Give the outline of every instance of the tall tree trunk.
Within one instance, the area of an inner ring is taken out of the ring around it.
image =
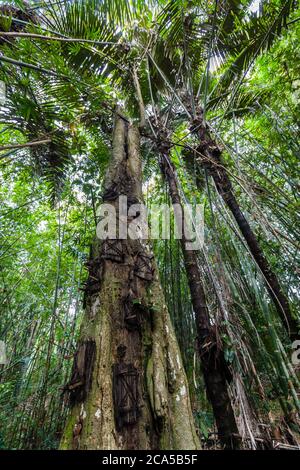
[[[198,449],[200,444],[195,430],[187,382],[178,345],[162,291],[155,262],[146,240],[110,239],[101,242],[97,239],[94,244],[88,265],[89,273],[85,295],[86,310],[82,325],[78,349],[75,357],[71,379],[67,386],[72,406],[61,442],[61,449]],[[130,124],[117,113],[114,130],[112,159],[107,173],[103,201],[114,205],[118,214],[119,195],[127,195],[129,206],[142,200],[142,180],[138,130]]]
[[[202,370],[207,392],[207,396],[211,403],[218,430],[218,434],[221,442],[226,448],[239,448],[238,431],[233,410],[230,399],[226,382],[231,380],[231,375],[223,355],[223,351],[218,347],[215,329],[211,326],[207,304],[197,257],[197,251],[187,249],[186,243],[187,241],[184,232],[184,221],[182,217],[177,223],[182,229],[181,245],[188,282],[190,290],[193,309],[195,313],[196,323],[198,350],[201,362]],[[161,167],[163,174],[166,179],[168,184],[170,197],[173,204],[177,204],[181,209],[181,218],[183,213],[183,208],[175,174],[173,165],[169,157],[169,149],[164,137],[160,132],[160,143],[159,148],[161,156]]]
[[[217,190],[232,213],[247,244],[252,255],[264,276],[269,294],[273,301],[283,324],[292,340],[299,339],[299,326],[296,321],[291,312],[288,299],[282,290],[276,275],[271,268],[257,240],[257,238],[240,208],[235,196],[231,182],[221,157],[221,151],[218,145],[211,137],[209,131],[203,121],[203,115],[201,110],[190,128],[199,136],[200,144],[197,149],[201,166],[207,169],[213,178],[216,186]]]

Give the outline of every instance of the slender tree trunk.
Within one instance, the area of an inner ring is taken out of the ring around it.
[[[179,349],[166,305],[153,256],[145,240],[117,239],[108,239],[102,242],[97,239],[94,244],[88,266],[89,272],[85,295],[86,310],[82,325],[78,349],[75,357],[71,379],[66,388],[69,394],[72,407],[61,442],[61,449],[198,449],[200,445],[195,429],[189,396],[187,380],[184,372]],[[103,200],[115,207],[119,218],[118,203],[120,194],[128,197],[128,206],[142,201],[142,180],[138,130],[121,117],[119,112],[116,117],[113,141],[113,155],[106,178]]]
[[[211,326],[201,274],[198,263],[197,252],[193,250],[188,250],[186,246],[187,241],[184,234],[184,230],[182,230],[181,246],[184,259],[184,263],[190,290],[192,303],[196,319],[197,338],[198,348],[208,398],[211,403],[218,430],[219,437],[222,444],[227,448],[239,448],[238,431],[227,387],[227,380],[231,380],[231,375],[226,364],[222,350],[218,347],[216,333],[213,327]],[[159,148],[161,155],[161,167],[163,174],[166,179],[168,184],[170,197],[173,204],[177,204],[181,209],[181,214],[183,214],[183,208],[174,170],[173,165],[169,158],[169,148],[163,143]],[[183,228],[184,224],[184,220],[182,219],[177,221],[178,225]],[[161,142],[167,141],[162,137]]]
[[[257,238],[240,208],[235,196],[231,182],[221,157],[221,151],[216,142],[212,139],[206,126],[203,122],[203,117],[201,111],[196,119],[193,123],[191,128],[199,137],[200,144],[197,149],[202,168],[203,167],[207,168],[214,180],[217,190],[232,213],[247,244],[252,255],[264,276],[269,294],[273,301],[283,324],[287,330],[291,340],[299,339],[299,327],[291,312],[288,299],[281,287],[276,275],[272,270],[257,240]]]

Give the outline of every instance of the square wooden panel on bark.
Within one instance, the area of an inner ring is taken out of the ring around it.
[[[139,414],[138,401],[139,398],[138,393],[138,385],[139,375],[137,369],[132,364],[118,363],[113,366],[113,391],[116,427],[118,431],[121,431],[124,426],[135,424],[137,422]]]

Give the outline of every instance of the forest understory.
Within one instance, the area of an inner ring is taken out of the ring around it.
[[[300,450],[300,346],[299,244],[300,12],[298,0],[7,0],[0,4],[0,450],[274,450]]]

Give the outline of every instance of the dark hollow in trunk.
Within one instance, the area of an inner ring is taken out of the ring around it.
[[[139,388],[138,386],[139,374],[136,368],[131,364],[126,364],[121,362],[118,364],[114,364],[113,369],[113,382],[114,404],[116,428],[119,433],[125,426],[133,425],[136,424],[140,413],[138,405],[139,399]]]
[[[197,255],[196,251],[186,249],[186,238],[182,236],[181,241],[181,245],[184,258],[184,262],[190,290],[192,303],[196,318],[197,340],[199,354],[208,398],[211,403],[218,430],[218,434],[221,442],[227,449],[233,448],[235,449],[239,448],[238,430],[235,419],[228,391],[227,384],[231,374],[226,364],[222,350],[218,348],[215,331],[211,326],[209,316],[201,275],[198,264]],[[161,168],[164,176],[168,182],[169,192],[173,204],[177,204],[182,207],[181,198],[179,193],[174,171],[173,165],[168,156],[168,150],[165,146],[161,146]],[[183,226],[183,222],[178,221],[180,225]]]
[[[87,340],[79,343],[79,345],[76,354],[75,354],[70,382],[66,385],[65,390],[68,391],[71,405],[73,405],[77,402],[81,402],[85,400],[90,389],[92,377],[93,368],[95,357],[96,348],[95,341],[91,340]]]

